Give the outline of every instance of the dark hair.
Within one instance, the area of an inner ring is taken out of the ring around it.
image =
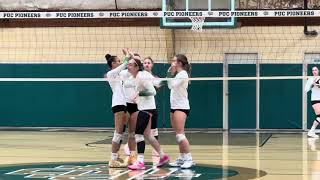
[[[132,54],[135,56],[137,56],[141,58],[141,56],[137,53]]]
[[[113,56],[109,54],[107,54],[106,53],[105,58],[110,69],[111,67],[112,69],[112,62],[114,62],[115,61],[117,56]]]
[[[191,63],[190,65],[186,56],[182,54],[179,54],[175,55],[175,56],[177,60],[178,63],[179,61],[182,65],[182,67],[188,74],[190,78],[191,76]]]
[[[139,67],[139,70],[137,71],[143,71],[144,69],[143,65],[140,59],[134,58],[131,59],[135,61],[135,65]]]
[[[149,56],[145,58],[144,59],[144,60],[149,59],[152,63],[153,65],[154,63],[153,59]]]

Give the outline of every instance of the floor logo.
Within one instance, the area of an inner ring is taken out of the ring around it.
[[[183,180],[196,179],[200,180],[209,179],[219,179],[227,177],[238,177],[240,173],[236,170],[231,169],[227,168],[217,167],[213,166],[201,165],[196,166],[191,169],[184,169],[168,167],[154,168],[150,165],[146,170],[135,171],[129,170],[125,168],[108,168],[107,164],[101,163],[76,163],[70,164],[64,163],[66,164],[41,164],[37,165],[4,167],[0,168],[0,172],[3,172],[0,175],[0,179],[13,180],[33,179],[42,180],[90,180],[112,179],[119,180],[126,179],[130,180],[135,179],[185,179]],[[253,174],[257,175],[255,170]]]

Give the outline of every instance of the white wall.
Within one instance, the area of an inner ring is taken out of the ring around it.
[[[115,9],[115,0],[0,0],[0,10],[12,10],[10,11],[19,10],[42,10],[53,9],[57,10],[78,9]],[[161,8],[161,0],[116,0],[118,9],[152,9]]]

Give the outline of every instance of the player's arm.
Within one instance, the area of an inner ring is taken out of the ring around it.
[[[137,84],[136,88],[137,94],[135,95],[140,96],[154,96],[156,95],[156,91],[153,85],[152,80],[154,78],[150,73],[150,75],[147,73],[139,73],[137,76]],[[141,90],[142,89],[144,90]]]
[[[174,78],[176,76],[177,72],[176,71],[172,71],[172,67],[170,67],[167,71],[166,78]],[[168,81],[164,80],[160,80],[162,81],[159,81],[159,87],[163,86],[168,84]]]
[[[307,93],[308,92],[313,88],[314,84],[314,80],[312,79],[308,79],[308,80],[305,86],[304,91]]]
[[[184,73],[180,74],[182,73],[180,73],[176,75],[174,79],[173,77],[173,80],[168,80],[168,88],[171,89],[175,88],[176,87],[183,85],[183,84],[186,80],[188,78],[188,74]]]
[[[122,50],[125,56],[125,58],[123,60],[121,65],[116,68],[109,71],[106,76],[112,77],[117,75],[120,74],[121,71],[126,69],[127,67],[128,62],[130,58],[130,54],[127,49],[124,49]]]
[[[140,81],[145,90],[143,91],[139,91],[139,96],[154,96],[156,95],[156,91],[154,87],[153,81],[152,79],[154,78],[151,74],[147,73],[145,77],[148,79],[146,80],[142,80]]]

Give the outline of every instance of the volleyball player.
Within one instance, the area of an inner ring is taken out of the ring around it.
[[[158,139],[158,113],[156,109],[152,117],[151,132],[153,136],[157,139]],[[150,73],[153,77],[158,78],[158,76],[154,75],[152,71],[153,69],[154,63],[151,57],[147,57],[146,59],[145,57],[143,64],[145,72],[146,71]],[[152,81],[155,88],[158,89],[160,88],[160,82],[162,81]]]
[[[317,67],[313,67],[312,70],[313,77],[309,78],[305,86],[305,92],[312,91],[311,96],[311,100],[312,106],[317,117],[316,118],[313,122],[313,124],[307,135],[310,137],[315,138],[319,138],[319,135],[316,134],[315,131],[320,122],[320,93],[319,74],[319,70]]]
[[[110,80],[109,84],[112,90],[112,112],[114,113],[115,129],[114,134],[112,140],[112,148],[111,159],[109,162],[109,166],[110,168],[117,167],[126,167],[126,165],[123,161],[119,156],[118,151],[119,151],[123,135],[124,128],[126,117],[126,104],[122,86],[122,81],[113,80],[115,81]],[[130,55],[126,52],[126,56],[122,64],[120,63],[120,59],[116,56],[112,56],[108,53],[105,57],[107,61],[108,65],[111,70],[105,75],[109,79],[115,79],[120,77],[120,72],[125,69],[128,63],[128,60]]]
[[[187,78],[190,76],[191,67],[186,56],[181,54],[179,54],[174,56],[171,66],[169,70],[169,74],[174,78],[172,80],[168,80],[168,86],[171,91],[170,94],[170,99],[171,111],[170,109],[171,124],[175,132],[176,136],[176,140],[179,146],[180,155],[174,163],[170,163],[171,166],[178,166],[182,168],[188,168],[192,167],[195,163],[193,162],[192,157],[190,151],[190,145],[184,131],[186,119],[189,116],[190,108],[188,97],[188,85],[189,83]]]
[[[135,80],[132,76],[128,71],[128,69],[127,69],[120,71],[120,78],[125,79],[123,82],[123,86],[126,103],[127,109],[128,114],[129,112],[128,127],[128,142],[129,143],[124,146],[124,153],[128,156],[127,160],[127,164],[130,165],[134,164],[136,160],[136,153],[135,130],[138,112],[138,108],[136,103],[132,98],[135,94],[136,93],[135,88]],[[128,53],[132,55],[130,56],[134,58],[140,59],[140,55],[136,53],[132,53],[131,50],[128,50]]]
[[[140,59],[133,58],[129,60],[128,66],[128,70],[132,75],[132,77],[136,79],[136,94],[131,98],[137,102],[138,110],[139,110],[137,118],[137,123],[135,133],[135,138],[137,145],[138,156],[137,161],[135,164],[128,166],[131,170],[140,170],[145,169],[144,159],[145,145],[145,139],[147,139],[153,148],[156,150],[160,157],[160,162],[156,165],[159,167],[169,162],[169,158],[162,150],[158,141],[151,133],[151,126],[152,116],[154,113],[156,108],[154,95],[155,97],[156,92],[154,87],[152,81],[149,81],[154,77],[149,73],[143,70],[143,66]]]
[[[151,132],[154,137],[158,140],[159,140],[158,123],[158,113],[157,108],[156,110],[152,117]],[[153,73],[154,62],[152,58],[150,57],[146,57],[143,62],[144,70],[150,73],[156,78],[158,78],[158,76]],[[159,155],[153,148],[152,153],[152,160],[154,164],[158,162],[159,160]],[[155,80],[153,81],[152,81],[155,88],[158,90],[159,90],[161,86],[164,83],[159,80]]]

